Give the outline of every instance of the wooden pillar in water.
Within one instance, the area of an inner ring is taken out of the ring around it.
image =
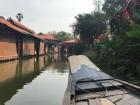
[[[35,41],[35,53],[36,57],[39,57],[40,53],[40,40],[39,39],[35,39],[34,43]]]
[[[16,44],[17,54],[18,56],[17,55],[18,59],[19,59],[23,57],[23,38],[18,36],[16,38]]]

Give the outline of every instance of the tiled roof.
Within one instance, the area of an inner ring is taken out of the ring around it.
[[[0,23],[7,26],[8,27],[12,29],[25,35],[28,35],[42,40],[36,33],[25,26],[20,23],[15,21],[11,19],[5,20],[5,19],[1,17],[0,19]]]
[[[17,21],[14,20],[10,18],[7,20],[14,25],[27,31],[33,34],[34,32],[35,34],[35,32],[22,24]]]
[[[78,39],[73,39],[71,40],[66,41],[59,43],[62,44],[77,44],[81,41]]]
[[[66,41],[63,43],[79,43],[80,40],[78,39],[74,39]]]
[[[30,33],[25,30],[18,27],[17,27],[8,21],[2,18],[0,18],[0,23],[5,25],[17,31],[25,34],[29,34]]]
[[[40,39],[41,38],[45,40],[57,40],[57,39],[54,35],[48,34],[43,34],[45,35],[40,35]]]

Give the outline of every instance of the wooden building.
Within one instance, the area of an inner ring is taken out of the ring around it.
[[[0,61],[12,59],[15,59],[29,56],[33,56],[37,55],[38,56],[44,54],[45,54],[45,45],[44,40],[39,37],[34,31],[30,29],[18,22],[10,18],[8,19],[7,20],[2,17],[0,17]]]
[[[49,53],[58,53],[59,52],[59,48],[58,43],[59,42],[55,36],[50,34],[43,34],[45,35],[40,35],[40,38],[44,39],[46,44],[46,52]]]
[[[60,47],[61,45],[60,52],[63,53],[72,53],[72,51],[73,47],[79,44],[80,44],[80,40],[78,39],[73,39],[69,40],[59,43]]]

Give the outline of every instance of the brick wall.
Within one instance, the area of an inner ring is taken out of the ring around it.
[[[17,32],[10,30],[4,29],[0,29],[0,61],[12,59],[16,59],[18,56],[17,51],[19,48],[19,55],[22,56],[35,55],[35,39],[33,37],[31,38],[27,36],[25,36]],[[39,55],[44,54],[45,54],[44,48],[45,46],[43,41],[41,41],[38,39],[40,41],[40,45],[39,42],[37,46],[40,47]],[[19,45],[19,43],[19,39],[21,40],[20,43]],[[20,46],[20,50],[19,47],[19,46]],[[23,42],[22,40],[23,38]]]
[[[59,48],[60,47],[56,46],[54,48],[54,53],[58,53],[59,52]]]
[[[9,59],[11,57],[17,57],[16,41],[16,39],[15,35],[9,34],[7,34],[0,32],[0,60],[8,58],[6,59]]]
[[[40,55],[43,54],[45,54],[44,48],[45,50],[44,46],[45,48],[45,46],[43,41],[40,41]]]
[[[23,56],[32,55],[36,54],[35,53],[35,48],[34,39],[24,38],[23,39]]]

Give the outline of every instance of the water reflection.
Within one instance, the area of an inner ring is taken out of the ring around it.
[[[68,65],[67,64],[67,57],[68,56],[59,54],[55,54],[53,55],[48,55],[46,58],[47,64],[46,62],[46,67],[47,69],[52,68],[55,70],[56,68],[57,70],[57,72],[62,73],[62,74],[66,72],[67,72]]]
[[[17,93],[18,91],[23,89],[24,91],[23,87],[28,84],[31,84],[33,80],[39,76],[43,71],[47,70],[47,72],[55,73],[57,72],[63,74],[67,72],[67,60],[65,57],[58,54],[54,55],[44,56],[42,56],[38,58],[35,58],[23,60],[17,61],[13,61],[6,63],[1,63],[0,66],[0,105],[6,105],[6,101],[8,105],[15,105],[10,102],[12,97],[17,95]],[[28,104],[31,105],[35,105],[32,103]],[[29,86],[33,88],[34,88],[33,86]],[[35,89],[31,89],[33,90]],[[24,103],[22,104],[24,105]],[[27,105],[26,103],[25,105]]]

